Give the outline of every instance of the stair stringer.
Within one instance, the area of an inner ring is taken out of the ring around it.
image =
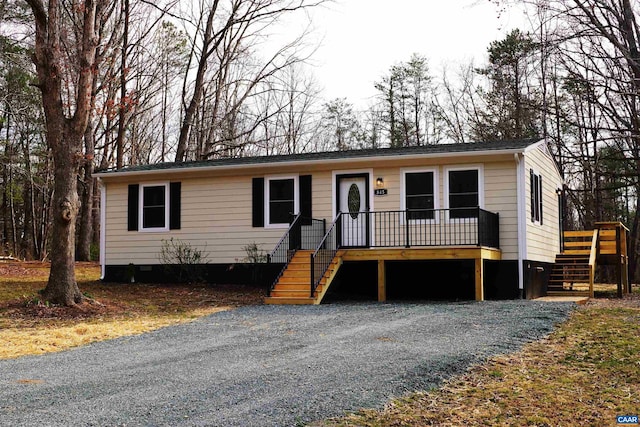
[[[338,252],[334,257],[327,271],[320,282],[318,287],[320,291],[316,290],[316,293],[314,303],[315,305],[319,305],[322,301],[327,291],[334,279],[343,263],[342,254]]]

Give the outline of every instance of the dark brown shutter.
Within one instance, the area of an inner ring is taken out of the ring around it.
[[[312,211],[312,175],[304,175],[299,177],[299,181],[300,213],[302,217],[302,225],[311,225]]]
[[[264,178],[253,178],[252,183],[252,227],[264,227]]]
[[[181,229],[181,182],[170,182],[169,207],[169,228],[172,230]]]
[[[128,187],[128,231],[138,231],[138,223],[139,201],[139,184],[130,184]]]

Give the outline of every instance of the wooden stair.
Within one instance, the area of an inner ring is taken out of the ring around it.
[[[616,265],[618,286],[617,293],[619,297],[631,291],[629,279],[628,260],[627,234],[629,230],[620,222],[596,222],[594,230],[576,231],[565,231],[563,237],[563,245],[564,251],[556,256],[555,264],[552,270],[547,289],[547,296],[583,296],[594,297],[594,284],[595,270],[598,265]]]
[[[311,262],[310,258],[313,251],[309,250],[299,250],[295,254],[287,266],[282,275],[271,291],[269,296],[265,298],[265,304],[298,304],[315,305],[320,304],[325,294],[336,274],[342,264],[342,259],[340,251],[335,256],[315,291],[313,296],[311,296]]]
[[[592,268],[589,263],[590,255],[563,253],[556,255],[555,263],[551,272],[547,290],[547,296],[590,296],[590,283],[592,275]]]
[[[561,254],[557,254],[547,287],[547,296],[582,296],[593,297],[593,286],[599,235],[599,229],[583,231],[565,231],[563,244],[564,250]]]

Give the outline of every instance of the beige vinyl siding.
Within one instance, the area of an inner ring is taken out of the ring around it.
[[[181,229],[162,232],[127,231],[127,184],[108,184],[107,195],[106,263],[115,265],[132,263],[139,264],[159,264],[158,257],[163,239],[179,239],[209,253],[209,261],[215,263],[229,263],[241,261],[246,255],[243,247],[254,242],[264,250],[270,250],[283,234],[283,229],[260,229],[259,234],[251,226],[252,176],[242,177],[182,179],[181,204]]]
[[[378,167],[373,170],[373,176],[371,180],[371,184],[375,190],[376,186],[376,179],[379,177],[383,178],[384,182],[383,188],[387,189],[388,193],[387,195],[377,196],[373,196],[372,203],[372,208],[376,211],[395,211],[400,210],[401,181],[400,168],[396,167],[391,168],[387,167]]]
[[[546,150],[545,145],[539,147],[529,151],[525,155],[525,200],[526,210],[525,214],[527,255],[527,259],[544,262],[554,262],[555,256],[559,251],[559,221],[557,189],[562,187],[562,181],[552,159]],[[531,193],[530,172],[531,168],[542,177],[542,194],[543,200],[542,225],[531,221]]]
[[[396,211],[401,209],[401,174],[404,169],[417,170],[422,168],[435,169],[437,174],[438,209],[445,206],[444,174],[447,167],[482,166],[484,177],[484,209],[500,214],[500,243],[504,259],[517,259],[516,166],[512,156],[489,157],[483,162],[476,158],[451,158],[419,162],[414,159],[406,162],[386,162],[382,159],[376,162],[345,164],[336,167],[329,162],[309,167],[302,171],[290,166],[284,167],[264,165],[231,176],[228,170],[218,174],[213,170],[198,174],[188,170],[183,174],[172,174],[170,181],[181,181],[181,229],[162,232],[127,231],[127,212],[128,184],[163,183],[161,170],[155,177],[123,176],[110,179],[107,175],[102,179],[106,187],[105,261],[106,265],[125,265],[131,263],[139,265],[158,264],[158,256],[163,239],[179,239],[208,252],[210,263],[228,263],[241,262],[246,255],[243,247],[254,242],[265,252],[271,251],[287,229],[282,228],[252,228],[252,178],[276,175],[312,175],[312,205],[314,218],[326,219],[328,227],[333,220],[335,206],[334,177],[343,173],[366,172],[370,174],[371,195],[378,177],[382,177],[388,194],[383,196],[371,196],[371,206],[376,211]]]
[[[516,166],[515,161],[491,163],[484,164],[484,209],[493,212],[499,213],[500,235],[500,248],[502,251],[502,258],[506,260],[518,260],[517,210]]]
[[[331,171],[318,171],[312,173],[312,213],[314,218],[322,219],[326,219],[330,225],[333,215],[332,175]]]

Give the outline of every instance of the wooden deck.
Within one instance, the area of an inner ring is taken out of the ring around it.
[[[377,261],[378,271],[377,285],[378,293],[378,301],[382,302],[386,301],[386,261],[464,260],[475,260],[475,300],[480,301],[484,300],[484,260],[500,260],[502,256],[501,250],[493,248],[483,247],[451,246],[449,247],[404,248],[368,248],[342,249],[338,250],[332,263],[335,267],[331,269],[319,290],[311,297],[309,274],[294,273],[293,270],[298,271],[302,268],[310,268],[310,264],[301,265],[302,260],[293,262],[289,265],[276,285],[270,296],[265,299],[266,304],[320,304],[338,270],[343,262]],[[300,280],[295,291],[292,287],[292,280],[290,279],[294,274],[304,278]],[[308,251],[300,251],[304,254],[301,258],[308,258]]]

